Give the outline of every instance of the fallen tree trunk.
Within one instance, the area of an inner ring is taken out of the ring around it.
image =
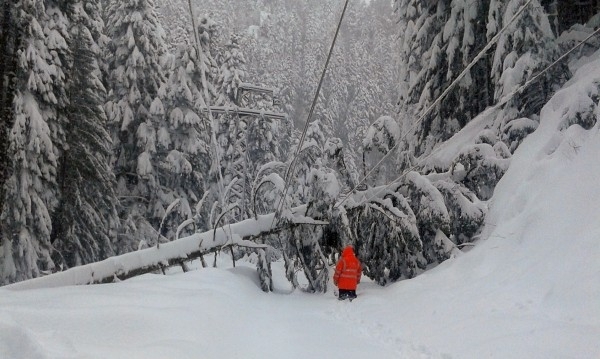
[[[231,246],[238,246],[254,248],[264,248],[268,246],[255,243],[256,240],[266,235],[278,232],[279,228],[271,228],[273,221],[273,214],[268,214],[221,227],[216,230],[212,230],[176,240],[172,242],[162,244],[158,247],[149,248],[109,258],[103,261],[76,267],[63,271],[1,287],[5,289],[18,290],[59,287],[64,286],[109,283],[125,280],[137,276],[158,271],[162,271],[173,266],[180,266],[184,267],[184,263],[218,251]],[[292,225],[324,225],[328,223],[313,220],[299,215],[292,223]]]

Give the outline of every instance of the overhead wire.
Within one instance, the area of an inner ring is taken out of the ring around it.
[[[405,141],[409,133],[428,116],[433,109],[440,104],[442,100],[446,97],[463,78],[468,74],[471,69],[487,52],[500,38],[503,34],[508,29],[533,1],[534,0],[528,0],[513,16],[510,20],[486,45],[459,75],[437,98],[415,122],[411,128],[407,131],[404,134],[380,161],[347,193],[344,198],[333,207],[337,208],[343,204],[349,197],[353,193],[374,173],[377,168],[383,164],[386,159],[390,156],[399,145]]]
[[[437,98],[420,116],[410,129],[406,132],[388,152],[333,208],[337,208],[350,198],[350,197],[375,171],[393,152],[406,138],[409,133],[428,116],[433,109],[440,104],[443,100],[464,78],[476,63],[483,57],[508,29],[521,15],[534,0],[528,0],[513,16],[507,24],[496,34],[448,87]],[[272,227],[280,215],[292,178],[307,132],[310,121],[314,113],[320,92],[332,55],[348,5],[349,0],[346,0],[338,24],[318,86],[314,96],[309,114],[307,117],[296,151],[285,173],[285,183],[284,190],[277,206],[271,226]],[[519,88],[501,99],[500,102],[491,108],[493,110],[501,107],[547,72],[574,51],[585,43],[591,38],[600,32],[600,28],[566,53],[535,76],[530,79],[523,85]],[[415,164],[407,169],[397,178],[379,190],[367,200],[371,199],[403,178],[411,171],[419,167],[420,164]],[[435,151],[419,160],[422,162],[433,156],[437,152]]]
[[[586,38],[566,52],[556,60],[515,90],[501,98],[497,104],[487,109],[486,112],[492,112],[503,106],[517,95],[521,94],[524,90],[558,64],[579,48],[585,44],[593,37],[600,34],[600,27]],[[412,171],[422,166],[422,164],[439,152],[439,147],[438,150],[432,152],[419,160],[419,163],[416,164],[403,171],[401,175],[383,187],[377,190],[369,197],[361,201],[361,204],[368,202],[392,186],[397,183]],[[344,198],[344,200],[336,204],[336,208],[345,202],[349,197],[351,193]]]
[[[311,119],[314,113],[318,99],[334,49],[348,6],[350,0],[345,0],[344,5],[328,54],[312,103],[309,113],[307,117],[296,151],[285,173],[285,181],[284,190],[277,207],[275,213],[271,226],[271,229],[281,214],[282,208],[289,189],[298,158],[303,146]]]

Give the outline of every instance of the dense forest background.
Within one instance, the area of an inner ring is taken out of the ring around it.
[[[571,74],[565,61],[547,68],[600,25],[599,1],[451,0],[436,1],[390,0],[351,1],[313,116],[307,117],[344,2],[329,0],[209,0],[203,1],[129,0],[3,0],[0,25],[0,284],[15,282],[74,267],[276,211],[280,230],[256,239],[269,248],[231,250],[235,259],[257,251],[263,289],[269,290],[268,262],[284,257],[289,281],[298,286],[297,273],[305,275],[310,291],[326,291],[328,264],[342,244],[353,243],[365,265],[365,274],[381,284],[413,276],[453,255],[476,239],[487,213],[487,203],[521,141],[538,127],[540,109]],[[435,151],[475,119],[485,125],[462,150],[442,160]],[[564,125],[591,128],[595,123],[596,97],[590,106],[565,114]],[[301,208],[304,217],[326,221],[326,225],[298,225],[291,208]],[[579,52],[596,50],[599,41],[594,39]]]

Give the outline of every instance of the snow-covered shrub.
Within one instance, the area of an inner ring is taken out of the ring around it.
[[[252,185],[251,194],[251,204],[252,212],[255,217],[259,214],[264,214],[269,212],[275,210],[279,200],[284,192],[285,182],[282,176],[287,166],[283,163],[274,161],[261,166]]]
[[[397,142],[400,138],[400,128],[395,119],[389,116],[382,116],[375,121],[369,128],[363,141],[363,147],[366,152],[374,149],[379,151],[384,154],[387,154],[390,150],[396,146]]]
[[[526,137],[537,129],[539,123],[531,119],[527,118],[520,118],[508,122],[508,123],[501,127],[501,138],[503,142],[507,145],[512,153],[514,152],[525,138]]]
[[[309,173],[308,185],[309,191],[307,215],[313,218],[318,218],[329,217],[331,207],[340,193],[340,184],[333,170],[326,168],[322,168],[318,169],[314,168]]]
[[[308,283],[305,289],[309,292],[326,292],[329,279],[328,263],[325,255],[322,249],[321,240],[323,237],[323,230],[321,226],[305,225],[297,225],[288,220],[283,220],[278,224],[286,228],[285,232],[280,234],[284,248],[282,248],[286,262],[286,275],[288,279],[294,287],[299,287],[299,282],[296,273],[301,271]]]
[[[354,238],[354,244],[357,255],[363,264],[365,275],[382,285],[403,278],[413,278],[417,273],[418,269],[423,269],[427,262],[421,253],[423,248],[416,224],[416,218],[406,199],[402,196],[394,192],[387,194],[385,199],[374,199],[362,205],[347,209],[348,224]]]
[[[502,158],[498,158],[494,148],[488,144],[476,144],[462,152],[455,161],[455,165],[460,163],[464,171],[464,177],[461,182],[481,200],[487,200],[491,198],[496,185],[508,168],[509,160]]]
[[[576,124],[587,130],[593,128],[597,123],[599,114],[598,109],[598,104],[600,100],[600,83],[598,83],[588,87],[586,93],[581,92],[577,98],[577,101],[573,101],[564,111],[562,115],[561,122],[559,130],[564,130],[571,126]]]
[[[343,141],[339,138],[329,138],[325,143],[323,150],[325,155],[324,164],[333,169],[339,173],[341,184],[349,188],[353,187],[357,180],[357,175],[354,168],[350,166],[354,165],[352,160],[344,150]]]
[[[406,177],[405,183],[399,188],[400,192],[407,198],[412,209],[416,216],[417,224],[421,240],[423,244],[423,251],[426,259],[430,262],[437,260],[447,259],[448,253],[440,252],[443,248],[435,245],[435,241],[438,231],[441,231],[448,235],[450,232],[450,217],[443,197],[439,190],[425,177],[415,172],[410,172]]]
[[[450,229],[451,237],[457,245],[467,242],[471,242],[473,237],[478,233],[484,223],[485,218],[487,211],[487,207],[468,189],[451,180],[447,179],[433,182],[433,184],[440,192],[443,196],[450,219]]]

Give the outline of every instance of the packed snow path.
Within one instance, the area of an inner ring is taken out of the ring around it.
[[[339,303],[332,292],[322,295],[290,292],[280,265],[275,266],[277,292],[267,294],[260,291],[255,269],[249,264],[234,268],[202,269],[182,274],[164,275],[146,275],[115,284],[12,291],[0,289],[0,357],[18,359],[84,359],[244,358],[357,358],[591,358],[600,355],[598,309],[584,305],[597,302],[592,297],[580,303],[567,301],[573,296],[554,292],[540,293],[537,288],[546,284],[548,276],[542,276],[542,285],[526,286],[531,277],[520,271],[529,266],[535,277],[546,267],[539,260],[523,261],[524,265],[506,264],[507,271],[498,271],[497,253],[506,253],[511,246],[484,243],[488,256],[478,248],[415,279],[384,288],[368,281],[360,285],[358,300]],[[572,278],[575,294],[582,278]],[[224,256],[220,264],[229,263]],[[581,312],[572,311],[580,305]]]
[[[283,293],[266,294],[261,292],[255,279],[256,271],[248,266],[234,269],[206,269],[173,276],[147,275],[116,284],[21,291],[1,291],[0,328],[0,357],[18,359],[109,358],[113,359],[220,358],[441,358],[425,348],[410,344],[394,324],[380,320],[385,318],[369,318],[369,309],[382,303],[382,291],[371,283],[364,286],[374,290],[352,303],[337,301],[332,293],[325,295],[311,295],[297,291],[290,295]]]

